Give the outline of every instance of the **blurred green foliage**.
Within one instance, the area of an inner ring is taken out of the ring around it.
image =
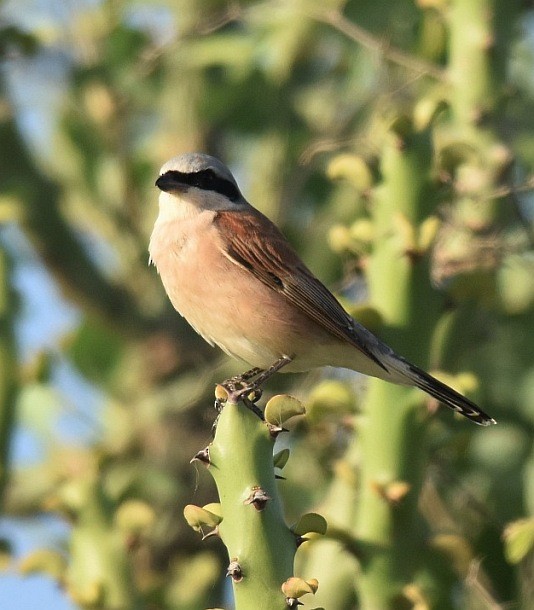
[[[0,500],[4,515],[28,517],[51,513],[70,525],[70,540],[64,552],[44,548],[17,562],[22,573],[48,573],[81,608],[199,609],[224,606],[225,550],[214,538],[201,543],[182,518],[185,504],[203,505],[216,500],[211,478],[188,462],[210,440],[212,384],[240,370],[199,339],[169,305],[154,269],[147,266],[147,245],[158,202],[153,183],[162,162],[181,152],[198,150],[219,156],[232,167],[248,199],[279,224],[320,279],[340,292],[347,309],[420,365],[443,370],[500,422],[496,428],[479,429],[446,413],[427,415],[436,406],[403,394],[402,407],[415,414],[403,438],[414,441],[416,463],[399,453],[391,458],[409,465],[407,480],[373,481],[372,491],[361,486],[371,460],[383,458],[388,420],[365,443],[366,401],[377,399],[359,378],[326,379],[318,373],[307,378],[278,376],[268,388],[291,386],[310,407],[310,417],[293,431],[281,489],[290,524],[310,509],[326,515],[329,525],[326,541],[305,543],[296,555],[304,577],[319,579],[317,598],[303,606],[347,609],[534,607],[534,252],[533,20],[530,3],[504,0],[360,0],[170,1],[43,3],[4,2],[0,39]],[[14,335],[21,311],[14,294],[13,273],[24,254],[2,237],[14,225],[24,233],[64,296],[80,312],[77,326],[58,339],[52,354],[34,352],[26,362],[17,356]],[[66,407],[53,383],[59,355],[98,389],[102,404],[99,440],[80,446],[65,441],[55,423]],[[393,521],[410,524],[408,545],[374,557],[397,557],[390,582],[375,582],[360,511],[370,493],[388,503]],[[16,427],[32,426],[44,448],[41,462],[23,468],[9,459]],[[373,586],[394,590],[388,600],[372,607]],[[10,540],[0,541],[0,565],[9,563]],[[44,109],[39,122],[28,123],[28,110]],[[399,244],[400,268],[385,240]],[[64,78],[49,79],[53,66],[62,66]],[[416,283],[410,284],[413,261],[419,262]],[[394,410],[391,396],[381,408]]]

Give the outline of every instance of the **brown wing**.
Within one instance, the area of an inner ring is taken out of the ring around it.
[[[266,285],[283,295],[312,320],[335,336],[351,344],[387,371],[386,367],[378,359],[366,346],[363,337],[359,337],[354,321],[325,286],[308,269],[275,225],[266,217],[256,210],[242,210],[238,211],[221,211],[216,214],[214,222],[224,236],[227,246],[225,255],[237,264],[246,269]]]

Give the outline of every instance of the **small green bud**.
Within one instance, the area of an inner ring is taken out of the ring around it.
[[[506,526],[503,536],[505,545],[504,549],[506,558],[510,564],[518,564],[525,556],[531,552],[534,547],[534,518],[525,518],[512,522]]]
[[[185,505],[183,513],[185,520],[192,529],[203,534],[203,530],[207,528],[212,529],[217,527],[222,520],[222,517],[210,511],[195,505]]]
[[[286,421],[295,416],[299,415],[303,415],[306,413],[306,409],[298,399],[288,395],[276,395],[267,402],[264,413],[265,420],[270,424],[278,426],[282,426]]]
[[[423,254],[427,252],[433,244],[437,234],[441,226],[441,221],[437,216],[431,215],[424,220],[419,227],[417,243],[418,251]]]
[[[309,419],[313,422],[321,421],[325,417],[330,414],[340,415],[341,414],[353,413],[355,405],[355,396],[347,384],[337,380],[325,380],[320,382],[313,388],[308,397],[307,402]]]
[[[282,584],[281,589],[287,599],[297,599],[308,593],[316,594],[315,593],[318,587],[318,581],[315,579],[311,579],[307,581],[301,578],[295,577],[291,577]]]
[[[403,213],[398,212],[394,216],[394,226],[398,235],[399,235],[404,252],[411,253],[415,252],[417,247],[416,236],[416,228],[412,221]]]
[[[350,231],[350,236],[354,241],[360,242],[364,244],[368,244],[372,243],[375,237],[375,227],[373,223],[370,219],[366,218],[360,218],[351,224]]]
[[[126,500],[118,509],[115,514],[115,520],[117,525],[120,530],[131,533],[139,533],[149,528],[155,522],[155,514],[153,508],[143,501],[137,500]]]
[[[325,535],[327,530],[327,523],[324,517],[316,513],[308,513],[301,516],[297,523],[291,527],[291,531],[296,535],[302,538],[307,536],[308,534],[313,533],[321,535]]]
[[[352,154],[344,153],[336,156],[331,160],[327,168],[327,176],[332,180],[346,179],[360,192],[364,192],[371,188],[373,181],[373,176],[365,160],[360,156]]]
[[[67,567],[66,558],[59,552],[47,549],[39,549],[30,553],[23,558],[19,564],[19,571],[24,575],[29,575],[37,573],[44,573],[49,575],[56,579],[61,580],[63,577]]]
[[[207,511],[208,511],[213,514],[218,516],[222,522],[222,508],[220,503],[216,502],[213,503],[209,503],[205,505],[202,508]]]
[[[442,97],[436,97],[428,96],[421,99],[415,106],[413,114],[414,124],[416,131],[420,132],[429,127],[436,116],[438,114],[443,110],[447,108],[447,103]]]
[[[340,224],[336,224],[329,229],[327,237],[330,248],[337,253],[341,253],[352,249],[352,240],[350,232],[348,228]]]
[[[506,313],[514,315],[522,313],[528,310],[534,303],[534,261],[525,256],[513,255],[506,258],[503,265],[498,269],[497,274],[498,294],[501,305]]]

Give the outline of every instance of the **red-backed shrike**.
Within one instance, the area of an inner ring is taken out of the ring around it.
[[[162,167],[156,186],[160,189],[159,212],[150,241],[150,260],[156,265],[169,298],[176,309],[206,341],[219,346],[228,354],[270,373],[283,367],[285,371],[300,372],[326,365],[351,369],[394,383],[418,387],[449,407],[478,424],[488,425],[496,422],[471,401],[398,355],[348,314],[331,293],[309,270],[274,224],[245,200],[228,168],[218,160],[208,155],[192,153],[173,158]]]

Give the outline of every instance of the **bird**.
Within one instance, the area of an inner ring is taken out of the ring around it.
[[[396,384],[416,387],[477,424],[487,426],[496,422],[473,402],[401,356],[350,316],[330,291],[308,268],[275,224],[246,200],[230,170],[217,158],[201,153],[185,153],[171,159],[163,165],[155,184],[159,191],[159,210],[149,242],[150,263],[156,266],[165,290],[173,306],[209,344],[218,346],[229,355],[251,365],[252,369],[237,379],[242,381],[256,376],[256,381],[244,389],[256,388],[275,372],[304,372],[318,367],[331,366],[349,369]]]

